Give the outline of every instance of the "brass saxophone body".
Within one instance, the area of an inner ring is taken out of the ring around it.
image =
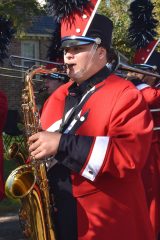
[[[30,160],[28,164],[21,165],[12,172],[7,179],[5,186],[5,191],[7,196],[11,198],[16,198],[21,200],[21,208],[19,212],[19,217],[21,226],[26,237],[33,240],[55,240],[56,236],[54,228],[51,217],[51,206],[50,199],[48,182],[46,174],[46,159],[41,161],[35,160],[32,156],[28,156]],[[33,88],[33,76],[44,70],[42,69],[27,70],[25,77],[25,85],[24,89],[22,93],[22,110],[23,112],[25,129],[27,138],[33,134],[41,130],[39,114],[35,101],[34,93]]]

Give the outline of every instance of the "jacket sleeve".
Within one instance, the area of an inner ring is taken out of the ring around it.
[[[122,93],[111,112],[111,114],[109,126],[105,126],[108,130],[106,136],[98,136],[94,137],[90,136],[83,136],[63,134],[60,143],[56,159],[63,164],[72,170],[77,172],[84,177],[92,181],[94,181],[102,175],[108,173],[116,177],[122,178],[134,171],[139,171],[144,166],[150,147],[152,136],[153,122],[150,113],[140,92],[136,89],[127,89]]]
[[[157,104],[157,101],[159,104],[160,100],[160,89],[152,87],[144,83],[142,83],[136,86],[138,90],[139,89],[140,90],[145,100],[149,106],[150,107],[151,107]]]

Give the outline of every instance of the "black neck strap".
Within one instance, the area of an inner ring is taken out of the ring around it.
[[[81,110],[83,106],[86,102],[92,95],[93,94],[103,86],[102,84],[99,88],[93,88],[95,85],[101,82],[109,76],[109,72],[107,68],[105,67],[104,67],[95,75],[90,78],[91,79],[86,80],[83,84],[79,86],[75,83],[72,84],[69,89],[69,94],[66,98],[64,112],[61,125],[59,131],[61,132],[65,132],[65,131],[71,122],[77,115]],[[70,109],[71,110],[68,116],[66,117],[67,111],[68,113]],[[89,111],[86,115],[87,117],[88,115]],[[71,106],[72,104],[72,108]]]

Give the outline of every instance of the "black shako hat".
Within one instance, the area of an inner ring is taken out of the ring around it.
[[[131,2],[129,9],[130,16],[131,22],[130,26],[128,30],[129,35],[128,33],[129,40],[131,47],[133,47],[135,51],[135,53],[133,57],[133,63],[136,64],[140,68],[145,65],[151,65],[155,71],[156,70],[159,74],[160,72],[160,53],[157,47],[159,45],[160,39],[157,39],[157,33],[156,28],[158,24],[158,22],[154,17],[154,10],[155,4],[153,4],[151,0],[135,0]]]
[[[101,0],[63,0],[65,1],[50,0],[50,9],[52,9],[54,19],[61,24],[61,47],[63,48],[82,45],[88,44],[95,43],[109,49],[111,45],[112,34],[113,26],[112,21],[108,19],[105,15],[96,14],[98,8]]]
[[[93,19],[85,36],[79,36],[78,34],[69,36],[63,37],[61,41],[61,47],[63,48],[89,44],[94,43],[98,44],[98,45],[102,46],[107,49],[110,49],[112,40],[113,23],[112,22],[109,18],[103,15],[97,14],[95,14]]]
[[[54,1],[53,8],[58,9],[54,15],[55,19],[61,23],[61,47],[63,48],[82,45],[88,44],[95,43],[109,49],[111,45],[112,34],[113,26],[112,21],[108,17],[96,13],[101,0],[67,0],[63,1]]]
[[[101,40],[101,45],[106,48],[109,49],[111,46],[112,38],[113,24],[111,20],[107,17],[103,15],[97,14],[95,14],[95,15],[88,30],[86,34],[86,36],[94,38],[100,38]]]

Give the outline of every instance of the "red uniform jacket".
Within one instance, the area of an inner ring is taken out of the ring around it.
[[[2,135],[3,129],[7,115],[8,106],[7,103],[7,99],[3,92],[0,92],[0,199],[2,199],[4,195],[4,187],[3,170],[3,144]]]
[[[144,169],[142,173],[147,199],[147,203],[149,208],[150,216],[150,217],[154,231],[157,240],[158,232],[160,235],[160,130],[155,130],[153,135],[153,139],[150,152],[148,158],[147,162]],[[142,84],[138,85],[138,87],[141,91],[143,95],[151,110],[160,108],[160,90],[149,86],[146,84]],[[154,123],[154,128],[160,127],[160,111],[156,112],[152,112]]]
[[[132,83],[114,75],[110,75],[109,77],[95,86],[91,90],[100,87],[86,102],[79,114],[81,121],[84,119],[84,113],[89,112],[87,119],[78,129],[74,137],[69,134],[63,134],[62,140],[67,142],[66,149],[59,149],[60,153],[64,152],[66,157],[61,164],[66,166],[71,169],[72,187],[73,194],[77,201],[78,233],[78,240],[115,240],[119,239],[128,240],[149,240],[153,239],[153,234],[150,222],[143,185],[141,178],[141,171],[145,164],[151,143],[153,123],[145,102],[140,92],[134,87]],[[64,102],[65,98],[68,93],[68,88],[71,82],[61,87],[49,98],[44,107],[41,118],[42,127],[50,131],[54,131],[58,129],[61,122],[64,109]],[[76,120],[73,120],[67,130],[66,133],[74,126]],[[75,136],[76,141],[72,148],[72,141]],[[76,155],[72,153],[76,149]],[[73,159],[69,163],[68,158]],[[87,142],[90,138],[90,144]]]

